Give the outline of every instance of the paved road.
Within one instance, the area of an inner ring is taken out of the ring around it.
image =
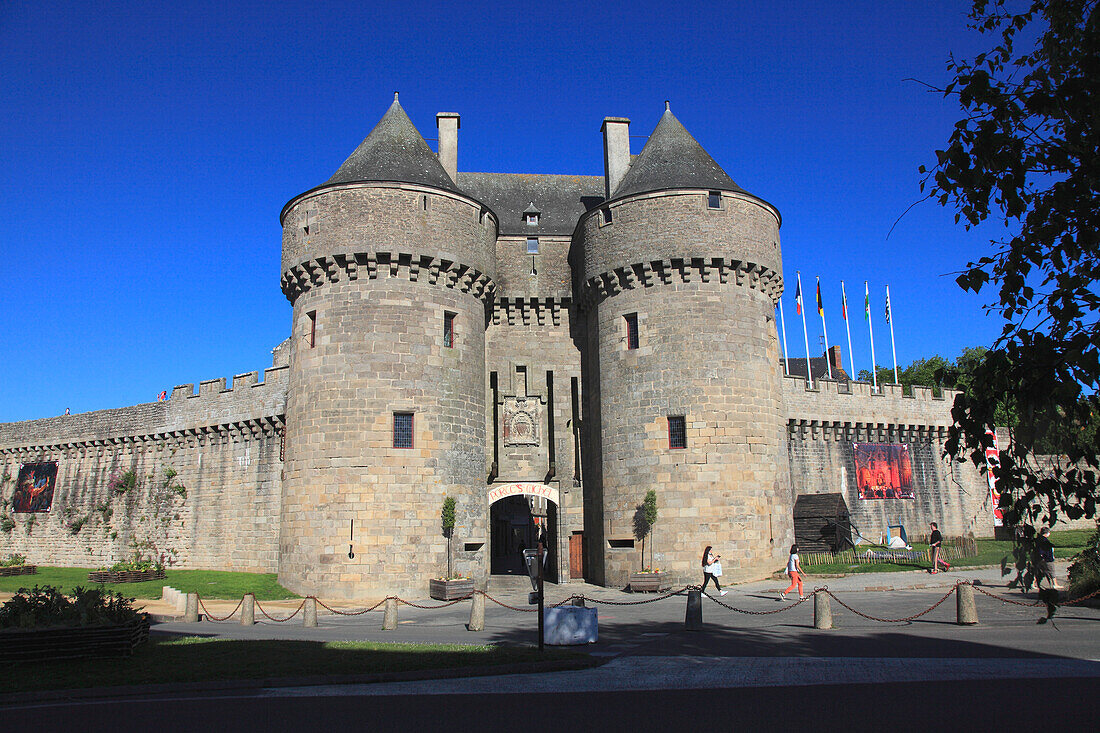
[[[551,601],[582,591],[600,611],[600,641],[588,649],[608,661],[602,667],[570,672],[360,685],[259,686],[254,683],[204,692],[126,694],[8,706],[2,711],[5,727],[33,726],[39,730],[327,730],[336,728],[483,731],[554,727],[581,730],[650,730],[672,726],[781,729],[808,726],[826,730],[884,728],[891,730],[1017,730],[1085,724],[1094,727],[1095,691],[1100,674],[1100,608],[1064,607],[1052,623],[1038,624],[1043,609],[998,601],[999,597],[1026,604],[1035,599],[1007,589],[994,569],[940,576],[904,573],[829,579],[836,629],[814,630],[812,602],[795,605],[777,600],[778,580],[738,586],[719,599],[737,611],[704,599],[704,631],[684,631],[684,597],[635,596],[589,586],[551,588]],[[381,609],[356,617],[321,615],[319,628],[305,629],[298,618],[282,625],[264,620],[248,628],[235,623],[157,624],[155,633],[206,634],[238,638],[359,639],[414,642],[533,643],[535,615],[487,604],[485,631],[467,632],[468,601],[445,609],[424,610],[401,606],[398,630],[383,632]],[[976,594],[980,625],[957,626],[954,597],[920,618],[901,623],[885,623],[864,618],[838,605],[838,600],[869,616],[900,618],[928,608],[947,594],[958,576],[973,580],[998,598]],[[524,590],[492,591],[505,602],[526,607]],[[280,617],[298,604],[264,604],[272,614]],[[611,604],[651,599],[635,606]]]
[[[187,731],[291,731],[324,733],[341,730],[461,731],[575,731],[728,730],[887,731],[892,733],[958,731],[1092,730],[1095,726],[1095,678],[1038,679],[869,684],[648,691],[532,692],[521,694],[484,694],[480,692],[445,696],[408,695],[315,697],[269,696],[251,693],[209,697],[160,697],[142,700],[99,700],[3,711],[5,729],[47,731]]]

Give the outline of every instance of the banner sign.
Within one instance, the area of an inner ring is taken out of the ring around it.
[[[994,469],[999,467],[999,451],[995,432],[987,429],[986,434],[991,436],[992,446],[986,449],[985,453],[987,466],[987,479],[993,511],[993,527],[1000,527],[1004,525],[1003,510],[999,507],[1000,493],[996,487],[996,478],[994,474]]]
[[[855,462],[859,499],[915,499],[912,476],[912,463],[908,445],[888,444],[854,444]]]
[[[505,497],[519,495],[542,497],[556,504],[558,503],[558,490],[546,484],[538,483],[512,483],[495,486],[488,491],[488,503],[491,504]]]
[[[12,499],[12,512],[19,513],[48,512],[51,507],[58,466],[56,461],[51,462],[29,463],[21,465]]]

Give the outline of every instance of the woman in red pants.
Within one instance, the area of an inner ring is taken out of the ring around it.
[[[781,595],[781,599],[785,600],[786,594],[792,590],[797,586],[800,601],[805,599],[803,592],[803,583],[801,577],[803,573],[799,561],[797,544],[791,546],[786,572],[791,579],[791,584]]]

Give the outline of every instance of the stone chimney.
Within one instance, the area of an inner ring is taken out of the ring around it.
[[[835,378],[839,371],[843,371],[841,346],[835,345],[829,349],[828,358]]]
[[[629,119],[617,117],[605,117],[601,129],[603,134],[605,165],[605,197],[609,198],[621,182],[630,166]]]
[[[456,113],[442,112],[437,114],[438,146],[438,157],[441,164],[453,182],[457,182],[457,132],[460,126],[460,115]]]

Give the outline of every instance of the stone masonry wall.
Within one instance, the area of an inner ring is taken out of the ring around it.
[[[485,330],[488,320],[486,302],[494,292],[496,220],[475,201],[434,189],[400,184],[359,184],[326,188],[292,202],[283,218],[283,288],[293,307],[285,471],[280,540],[280,582],[297,592],[349,598],[374,593],[424,593],[430,579],[446,572],[447,545],[440,528],[440,510],[445,495],[456,498],[457,525],[465,532],[485,537]],[[394,446],[394,420],[397,412],[413,414],[413,448]],[[480,554],[458,552],[454,570],[477,577],[485,573]],[[444,321],[447,313],[454,314],[454,345],[444,344]],[[454,547],[463,547],[457,530]]]
[[[5,515],[16,520],[11,532],[0,532],[0,556],[17,551],[34,563],[97,568],[139,554],[164,557],[180,567],[274,572],[278,567],[277,546],[281,467],[280,452],[287,369],[267,369],[262,383],[255,372],[235,376],[230,390],[224,378],[201,383],[198,395],[191,384],[175,388],[169,401],[24,422],[0,424],[0,474]],[[10,500],[21,463],[57,460],[58,470],[52,506],[48,513],[11,514]],[[111,490],[111,479],[133,470],[138,484],[128,491]]]
[[[900,385],[881,385],[881,393],[874,393],[869,384],[853,382],[849,387],[831,380],[820,379],[814,389],[806,389],[805,378],[785,377],[784,392],[788,421],[790,469],[795,494],[843,492],[854,525],[869,540],[878,541],[889,525],[902,523],[912,535],[926,534],[928,522],[936,521],[945,535],[992,536],[993,521],[986,479],[969,463],[959,464],[943,457],[945,434],[951,423],[950,410],[955,393],[949,390],[943,397],[935,397],[930,388],[915,387],[913,396],[904,396]],[[897,443],[909,445],[913,463],[914,499],[860,499],[857,491],[853,443]]]
[[[557,567],[557,577],[566,580],[570,576],[568,540],[572,533],[583,531],[583,503],[579,472],[575,471],[576,459],[574,431],[578,426],[572,413],[572,382],[576,379],[579,401],[581,372],[577,333],[579,328],[576,308],[566,302],[555,309],[541,304],[522,313],[512,309],[505,310],[498,302],[487,336],[487,369],[498,374],[498,446],[500,460],[495,483],[527,482],[546,483],[559,489],[557,541],[553,554]],[[503,434],[504,401],[522,391],[541,399],[540,439],[537,445],[505,445]],[[555,474],[548,478],[549,462],[550,420],[553,424]],[[491,404],[487,420],[487,461],[493,461]],[[554,404],[548,405],[547,372],[553,372]],[[523,377],[519,367],[526,369],[526,390],[520,383]]]

